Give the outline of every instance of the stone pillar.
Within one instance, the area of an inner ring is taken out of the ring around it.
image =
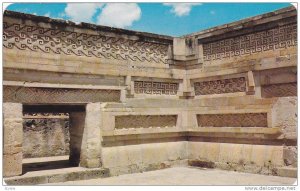
[[[293,97],[284,97],[276,98],[276,100],[272,107],[272,114],[271,118],[272,122],[271,125],[273,127],[278,127],[281,129],[282,135],[277,138],[282,139],[286,142],[289,142],[289,146],[283,145],[283,157],[284,163],[286,166],[297,167],[297,115],[298,117],[297,108],[297,97],[295,96]]]
[[[100,103],[88,103],[86,106],[86,110],[85,123],[83,135],[81,151],[80,166],[90,168],[95,168],[100,167],[102,166],[101,157],[102,146],[101,144],[102,140],[101,131],[101,107]]]
[[[3,169],[4,167],[3,176],[6,177],[20,175],[22,174],[22,154],[23,156],[22,149],[23,130],[22,117],[22,104],[16,103],[3,103],[3,124],[4,140],[3,163]]]
[[[70,115],[70,162],[72,166],[79,166],[89,168],[96,168],[102,166],[101,159],[101,144],[102,140],[101,131],[101,107],[100,103],[90,103],[86,105],[86,112],[71,112]]]
[[[247,89],[246,94],[249,95],[254,95],[255,93],[255,83],[254,76],[252,71],[248,71],[247,76],[248,81],[247,82]]]
[[[86,112],[74,112],[70,113],[70,162],[72,166],[78,166],[90,168],[96,168],[102,166],[101,161],[101,144],[102,140],[101,131],[101,112],[100,103],[89,103],[86,107]]]

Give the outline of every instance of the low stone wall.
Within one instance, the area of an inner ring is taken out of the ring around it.
[[[23,131],[24,135],[23,144],[23,157],[26,158],[44,157],[53,156],[69,155],[69,143],[70,139],[69,130],[69,118],[45,119],[32,119],[28,118],[23,120]]]
[[[283,166],[283,146],[265,145],[236,144],[225,143],[189,142],[188,146],[190,163],[194,166],[207,167],[205,164],[211,164],[211,167],[227,170],[241,171],[243,172],[263,174],[272,175],[277,175],[277,168]]]
[[[141,172],[162,169],[177,165],[186,165],[187,161],[188,147],[188,141],[180,141],[178,142],[152,143],[146,144],[129,145],[110,147],[106,147],[102,148],[102,158],[103,166],[110,169],[110,175],[116,175]]]

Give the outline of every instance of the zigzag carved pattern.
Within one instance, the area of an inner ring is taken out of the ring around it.
[[[176,127],[177,115],[128,115],[126,116],[116,116],[115,119],[115,129],[119,129],[126,128],[124,129],[133,128],[142,128],[159,127],[163,128],[170,127]]]
[[[238,56],[248,55],[256,53],[278,49],[282,49],[293,46],[297,46],[297,24],[290,24],[292,25],[287,25],[267,30],[246,35],[239,36],[234,38],[229,38],[210,43],[203,44],[204,61],[219,60],[224,58],[228,58]]]
[[[295,82],[293,83],[275,84],[270,85],[262,86],[262,97],[268,98],[273,97],[284,97],[293,96],[297,96],[297,83]]]
[[[245,92],[246,90],[246,82],[245,77],[241,77],[239,78],[235,78],[219,80],[210,81],[196,82],[194,84],[195,91],[195,95],[199,95],[218,94],[228,93],[241,92]]]
[[[10,86],[4,86],[3,91],[3,101],[6,102],[30,103],[77,103],[100,102],[118,102],[120,99],[120,90],[106,90],[84,89],[77,89],[55,88],[41,88]]]
[[[200,127],[267,127],[267,113],[244,113],[240,114],[201,114],[197,115],[197,120],[199,128]]]
[[[142,81],[135,81],[134,84],[134,92],[137,94],[147,94],[166,95],[177,95],[178,87],[179,87],[178,83],[160,82]]]
[[[16,48],[22,50],[29,50],[37,52],[71,55],[103,58],[107,59],[126,60],[155,63],[166,63],[168,58],[167,54],[168,50],[168,45],[166,44],[153,43],[127,39],[100,35],[92,35],[83,33],[71,32],[54,29],[43,28],[34,26],[15,24],[9,24],[4,21],[3,46],[10,49]]]

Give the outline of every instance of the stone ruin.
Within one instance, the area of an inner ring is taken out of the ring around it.
[[[108,169],[110,176],[165,168],[180,165],[187,165],[273,175],[296,176],[297,170],[297,12],[293,6],[276,11],[179,37],[174,37],[101,26],[84,23],[77,24],[67,21],[9,11],[5,11],[3,23],[3,111],[4,145],[3,156],[4,164],[4,177],[22,176],[22,158],[68,155],[70,164],[82,167]]]

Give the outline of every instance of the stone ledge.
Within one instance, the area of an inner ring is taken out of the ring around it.
[[[163,133],[180,133],[184,134],[193,133],[204,133],[202,132],[209,133],[239,133],[260,134],[268,134],[272,135],[281,133],[280,128],[276,127],[272,128],[264,127],[198,127],[190,128],[187,130],[179,128],[175,128],[169,127],[170,128],[165,128],[161,127],[163,128],[144,128],[128,129],[124,129],[109,131],[102,131],[102,136],[109,136],[130,135],[137,135]]]
[[[53,88],[61,88],[80,89],[95,89],[114,90],[120,90],[125,89],[125,86],[114,86],[96,85],[82,85],[64,84],[59,84],[45,83],[29,82],[11,81],[3,81],[3,85],[6,86],[13,86],[30,87],[34,87]]]
[[[98,178],[108,177],[109,175],[109,170],[104,168],[96,168],[90,169],[79,167],[75,167],[73,168],[67,168],[51,170],[37,171],[30,172],[20,176],[11,177],[9,178],[5,178],[4,181],[7,185],[32,185],[50,183],[64,182],[69,181],[80,180],[84,180]]]
[[[280,128],[276,127],[272,128],[264,127],[198,127],[196,128],[190,129],[187,131],[191,133],[194,132],[214,132],[234,133],[245,133],[262,134],[279,134],[281,133]]]
[[[287,167],[281,167],[283,168],[278,168],[278,176],[286,177],[297,178],[297,170],[298,172],[297,168]]]

